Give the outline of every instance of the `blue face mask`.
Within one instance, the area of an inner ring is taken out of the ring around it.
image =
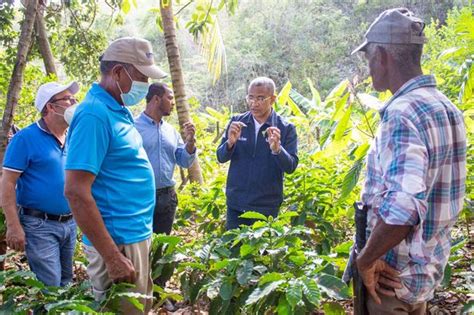
[[[126,72],[132,82],[131,88],[130,88],[129,92],[125,93],[124,94],[118,82],[116,82],[119,89],[121,93],[121,97],[124,105],[126,106],[130,106],[137,105],[142,100],[145,98],[148,92],[149,87],[149,83],[146,82],[134,81],[131,77],[126,69],[125,70]]]

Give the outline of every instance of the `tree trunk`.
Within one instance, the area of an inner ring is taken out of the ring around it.
[[[38,0],[30,0],[26,6],[26,8],[24,20],[21,26],[21,32],[18,47],[16,62],[12,74],[7,94],[7,100],[2,121],[2,129],[0,135],[0,159],[3,165],[3,159],[7,143],[8,143],[8,136],[12,123],[14,112],[17,105],[22,85],[23,73],[26,65],[28,52],[32,41],[32,36],[38,5]],[[6,254],[6,244],[3,234],[0,238],[0,255]],[[0,267],[3,271],[4,263],[1,262]]]
[[[57,77],[57,74],[53,56],[49,42],[43,17],[44,7],[41,5],[37,12],[35,25],[36,37],[38,43],[39,51],[42,56],[44,62],[46,73],[49,75],[53,75]]]
[[[183,137],[183,124],[190,120],[189,113],[189,108],[186,96],[184,79],[181,64],[180,55],[177,43],[173,12],[172,5],[172,1],[170,0],[168,6],[164,7],[161,0],[160,0],[160,10],[161,14],[167,53],[173,88],[176,101],[176,107],[178,115],[178,119],[180,126],[180,130]],[[203,181],[201,170],[198,159],[197,158],[188,171],[190,181],[195,182],[202,183]]]
[[[20,38],[18,42],[18,48],[16,62],[12,74],[7,94],[7,100],[2,121],[2,131],[0,135],[0,161],[3,161],[4,154],[8,139],[8,133],[11,127],[15,109],[18,103],[21,88],[22,88],[23,73],[26,65],[28,51],[31,44],[34,25],[35,20],[38,7],[38,0],[29,0],[26,7],[25,16],[21,26],[21,31]]]

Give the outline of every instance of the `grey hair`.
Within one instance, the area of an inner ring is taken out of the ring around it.
[[[267,77],[257,77],[251,81],[249,85],[249,89],[254,86],[263,86],[270,90],[271,94],[273,95],[275,92],[276,88],[275,84],[273,80]]]

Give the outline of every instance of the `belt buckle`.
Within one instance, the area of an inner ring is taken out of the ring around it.
[[[58,223],[59,222],[66,222],[68,220],[68,216],[70,215],[61,215],[63,214],[59,215]]]

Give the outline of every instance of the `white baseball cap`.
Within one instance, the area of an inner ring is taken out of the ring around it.
[[[57,82],[49,82],[44,84],[40,86],[36,95],[35,106],[40,113],[44,107],[51,98],[57,94],[62,92],[68,90],[74,95],[78,92],[80,88],[77,82],[73,81],[66,85],[62,85]]]

